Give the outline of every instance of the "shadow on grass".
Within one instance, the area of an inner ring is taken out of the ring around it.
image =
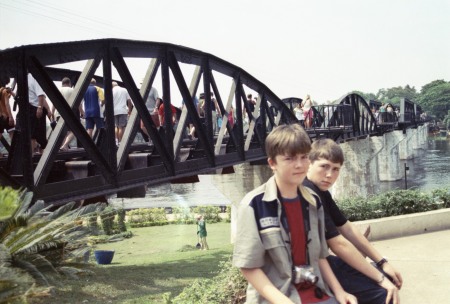
[[[120,266],[120,263],[100,266],[89,265],[88,269],[94,271],[95,275],[80,278],[79,280],[65,279],[60,282],[63,286],[58,286],[55,297],[33,300],[32,303],[131,303],[164,303],[163,298],[165,293],[170,293],[172,297],[178,295],[185,287],[190,285],[196,279],[214,277],[217,273],[220,261],[227,261],[230,257],[230,251],[224,250],[202,252],[197,256],[190,256],[189,258],[137,266]]]

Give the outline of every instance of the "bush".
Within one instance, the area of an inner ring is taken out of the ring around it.
[[[221,219],[219,215],[221,210],[220,207],[214,206],[197,206],[199,207],[194,207],[192,211],[196,214],[202,214],[205,220],[209,223],[216,223],[221,221]]]
[[[432,198],[435,202],[438,205],[442,208],[450,208],[450,188],[445,188],[441,189],[437,189],[433,190],[431,194]]]
[[[232,209],[231,205],[230,205],[226,207],[226,212],[227,218],[226,216],[225,222],[230,223],[231,221],[231,207]]]
[[[103,230],[106,235],[110,235],[114,234],[114,219],[116,214],[116,210],[111,207],[107,207],[100,213],[100,217],[102,225]]]
[[[360,198],[362,197],[344,199],[340,200],[338,204],[341,210],[350,221],[356,221],[380,218],[384,217],[408,214],[435,210],[450,207],[450,192],[448,188],[434,190],[429,194],[416,190],[397,190],[391,191],[367,198]]]
[[[132,210],[127,212],[127,221],[131,227],[135,228],[140,227],[159,226],[168,224],[168,222],[164,208],[143,208],[139,209]]]
[[[237,304],[245,302],[245,295],[247,283],[238,268],[232,266],[231,259],[230,260],[219,264],[220,269],[217,276],[211,279],[197,279],[188,287],[183,290],[179,295],[167,303],[178,304],[201,303],[216,303],[221,304],[230,303]]]
[[[196,222],[195,218],[194,220],[194,215],[189,207],[175,207],[171,210],[174,216],[174,220],[176,224],[192,224]]]

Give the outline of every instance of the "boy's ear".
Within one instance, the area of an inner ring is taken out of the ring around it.
[[[274,169],[273,167],[275,166],[273,165],[276,165],[275,159],[274,161],[273,159],[269,157],[268,160],[267,159],[269,165],[271,169]]]

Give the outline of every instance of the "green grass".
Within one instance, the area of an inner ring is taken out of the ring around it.
[[[164,303],[165,294],[170,293],[173,297],[177,295],[196,278],[210,278],[215,276],[220,261],[226,260],[231,256],[232,248],[230,241],[230,223],[218,223],[216,224],[207,224],[209,251],[201,251],[194,248],[197,242],[196,225],[171,225],[130,229],[132,230],[134,237],[117,242],[97,245],[96,249],[116,250],[111,265],[97,265],[92,253],[91,260],[87,268],[96,274],[73,279],[63,278],[56,285],[56,291],[54,296],[34,299],[31,303]]]

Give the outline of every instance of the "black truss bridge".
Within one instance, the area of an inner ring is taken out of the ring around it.
[[[203,174],[228,171],[233,165],[246,162],[262,163],[265,159],[264,143],[267,135],[276,125],[298,123],[292,110],[299,98],[281,99],[266,86],[244,70],[211,54],[181,46],[165,43],[111,39],[93,40],[23,46],[0,51],[0,79],[9,78],[16,96],[14,106],[18,106],[17,116],[20,121],[20,130],[16,129],[11,142],[1,138],[6,151],[0,159],[0,184],[33,191],[35,200],[41,199],[54,204],[123,192],[128,190]],[[408,100],[403,101],[398,116],[387,112],[376,118],[371,110],[378,105],[368,103],[358,94],[349,94],[333,105],[313,106],[314,122],[307,130],[311,138],[328,137],[340,142],[370,136],[377,136],[389,131],[413,127],[420,123],[420,108]],[[61,116],[47,136],[48,143],[40,155],[32,152],[29,114],[31,107],[28,96],[28,73],[34,77]],[[84,95],[92,78],[104,91],[105,100],[104,117],[106,127],[95,131],[92,137],[86,132],[78,111]],[[108,127],[114,125],[112,81],[127,89],[134,104],[120,146],[116,146],[114,128]],[[159,88],[163,100],[165,124],[160,127],[156,125],[145,104],[150,91],[154,86]],[[74,86],[73,94],[66,101],[55,84],[68,76]],[[66,151],[59,150],[68,131],[73,132],[78,145]],[[176,124],[172,124],[171,103],[182,98],[184,106],[177,108]],[[200,91],[205,95],[204,116],[199,114],[196,101]],[[248,92],[257,96],[255,104],[251,104],[247,99]],[[195,137],[187,136],[188,125],[195,127]],[[141,121],[149,136],[142,134]],[[214,121],[221,118],[222,124],[216,127]],[[216,111],[212,95],[218,103]]]

